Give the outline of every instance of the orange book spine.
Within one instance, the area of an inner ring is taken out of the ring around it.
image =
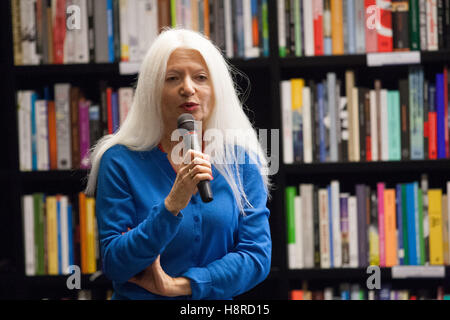
[[[290,300],[304,300],[303,297],[303,290],[297,289],[293,289],[295,290],[291,290],[290,295]]]
[[[50,170],[57,170],[57,145],[56,122],[56,118],[55,105],[54,101],[48,101],[48,128],[49,150]]]
[[[385,259],[386,267],[391,267],[398,264],[397,248],[396,213],[396,196],[395,189],[385,189],[384,194],[385,235]]]
[[[342,0],[331,0],[331,11],[332,33],[332,55],[340,55],[344,54],[344,49],[343,26],[343,4]]]
[[[81,270],[83,274],[84,274],[88,273],[87,254],[86,231],[86,196],[83,192],[79,192],[79,213],[80,235],[80,239],[81,261]]]

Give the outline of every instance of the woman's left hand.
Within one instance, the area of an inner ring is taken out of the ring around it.
[[[162,296],[173,297],[183,295],[190,295],[191,293],[190,281],[186,278],[181,277],[177,278],[174,278],[168,275],[162,268],[160,262],[160,254],[152,264],[144,270],[135,276],[128,281],[134,283],[152,293]]]

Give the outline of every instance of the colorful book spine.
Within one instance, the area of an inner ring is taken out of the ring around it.
[[[381,182],[377,184],[378,206],[378,221],[379,243],[379,248],[380,260],[379,264],[382,268],[386,266],[386,250],[385,227],[385,215],[384,200],[384,196],[385,184]]]
[[[389,155],[389,160],[401,160],[401,129],[400,106],[400,96],[399,91],[393,90],[388,90],[388,112],[389,116],[388,119],[388,123]]]
[[[429,226],[430,230],[430,236],[429,240],[430,244],[430,265],[442,265],[444,261],[443,256],[443,244],[442,221],[442,189],[428,189],[429,209],[429,216],[430,222]]]
[[[437,157],[440,159],[446,158],[446,150],[445,131],[446,127],[444,122],[447,122],[447,118],[445,118],[445,112],[444,89],[444,77],[443,73],[437,73],[436,76],[436,102],[435,100],[436,105],[437,123]]]

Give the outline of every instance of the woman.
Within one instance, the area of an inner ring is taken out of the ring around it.
[[[104,272],[113,282],[115,299],[230,299],[249,290],[266,278],[270,270],[271,252],[271,239],[268,221],[269,211],[266,206],[269,183],[266,175],[267,161],[254,131],[239,102],[228,67],[219,50],[207,39],[193,31],[178,29],[163,31],[150,48],[142,64],[133,103],[126,119],[118,131],[101,139],[95,147],[91,156],[92,167],[86,191],[88,195],[96,195],[96,209]],[[183,161],[177,161],[174,150],[178,141],[172,141],[171,135],[177,128],[177,118],[183,113],[191,113],[196,121],[201,121],[205,134],[204,153],[189,151]],[[202,203],[195,186],[202,180],[209,180],[214,196],[213,202]],[[209,130],[220,133],[224,139],[206,139]],[[251,130],[243,143],[239,136],[244,128]],[[246,163],[239,161],[242,154]]]

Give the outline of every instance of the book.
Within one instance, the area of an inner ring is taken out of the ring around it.
[[[430,222],[429,226],[430,230],[429,242],[430,246],[430,265],[442,265],[444,261],[443,248],[442,218],[442,189],[428,189],[429,209],[429,216]]]

